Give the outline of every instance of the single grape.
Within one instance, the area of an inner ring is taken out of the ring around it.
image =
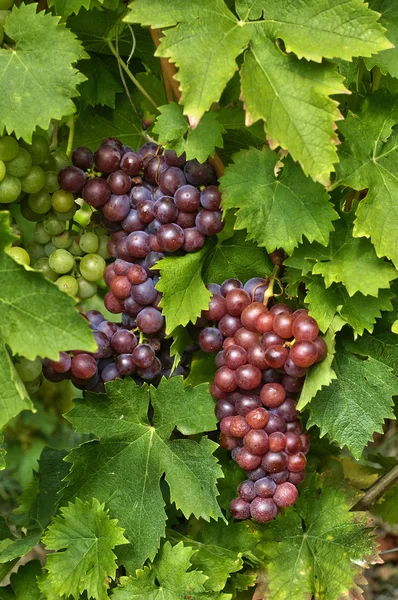
[[[204,246],[205,242],[205,236],[194,227],[191,227],[184,229],[184,243],[181,249],[189,253],[198,251]],[[178,225],[178,219],[177,222]]]
[[[326,357],[327,353],[327,346],[324,340],[320,337],[316,337],[313,341],[313,342],[317,349],[318,354],[316,362],[320,362],[321,361]]]
[[[73,375],[79,379],[85,380],[90,378],[94,376],[97,372],[97,364],[95,359],[90,355],[86,353],[82,353],[77,355],[72,358],[71,363],[71,371]]]
[[[235,408],[238,414],[246,417],[248,413],[257,408],[261,407],[261,403],[257,395],[250,393],[240,394],[235,403]]]
[[[247,364],[237,368],[235,372],[235,380],[238,386],[239,387],[244,390],[252,390],[258,387],[262,380],[262,375],[260,370],[256,367],[251,364]]]
[[[306,459],[305,455],[301,452],[289,456],[288,459],[287,467],[290,472],[299,472],[305,469],[306,463]]]
[[[264,357],[267,365],[272,368],[277,369],[283,367],[289,355],[288,350],[284,346],[280,345],[273,345],[268,347],[265,351]]]
[[[244,447],[248,449],[252,454],[259,455],[263,455],[268,449],[268,436],[266,432],[262,429],[253,429],[247,433],[243,439]]]
[[[300,485],[305,478],[306,472],[304,469],[303,471],[295,472],[289,472],[288,481],[294,485],[296,486]]]
[[[113,294],[109,292],[105,294],[104,300],[104,304],[106,309],[113,314],[117,314],[122,313],[123,309],[123,301],[118,298]]]
[[[261,463],[263,468],[269,473],[277,473],[285,470],[288,464],[288,459],[287,455],[283,452],[272,452],[268,451],[264,456]]]
[[[232,289],[226,294],[225,299],[225,303],[227,312],[231,315],[236,317],[240,316],[244,308],[246,308],[251,302],[249,294],[242,289]]]
[[[102,257],[97,254],[90,253],[85,256],[81,259],[79,267],[81,275],[88,281],[97,281],[103,276],[106,265],[105,261]]]
[[[195,159],[186,162],[184,168],[184,172],[186,179],[188,183],[194,186],[206,186],[212,183],[214,178],[215,178],[213,169],[207,161],[203,163],[200,163]]]
[[[129,234],[126,240],[126,247],[130,256],[134,258],[144,258],[148,255],[151,250],[150,243],[150,239],[148,234],[142,231],[137,231]]]
[[[286,430],[286,423],[284,419],[275,414],[269,413],[269,419],[267,424],[264,429],[269,436],[273,433],[276,432],[285,432]]]
[[[255,482],[260,479],[265,477],[267,475],[262,467],[258,467],[257,469],[252,470],[248,470],[247,469],[246,474],[249,480]]]
[[[65,231],[55,236],[52,236],[51,240],[55,247],[59,249],[68,249],[72,242],[72,239],[70,234],[69,231]]]
[[[55,272],[59,274],[66,274],[74,267],[75,261],[74,257],[66,250],[62,249],[57,249],[53,252],[52,252],[49,258],[49,264],[51,269]]]
[[[283,451],[285,448],[286,443],[286,439],[285,434],[279,431],[275,431],[269,435],[268,442],[269,440],[269,450],[272,452],[277,453]]]
[[[166,150],[164,154],[165,160],[168,165],[183,168],[186,162],[186,158],[185,151],[181,156],[177,156],[176,152],[173,150]]]
[[[78,295],[81,300],[88,299],[92,297],[97,293],[98,289],[97,285],[95,283],[87,281],[84,277],[77,277],[78,289]]]
[[[217,387],[221,390],[225,392],[231,392],[236,389],[237,385],[235,378],[235,372],[227,367],[222,367],[215,373],[214,381]]]
[[[33,240],[39,243],[40,244],[44,244],[48,243],[51,239],[51,236],[45,231],[43,223],[37,223],[34,229],[33,234]]]
[[[256,496],[255,489],[255,485],[253,481],[248,480],[241,482],[238,487],[237,491],[240,498],[241,498],[247,502],[251,502]]]
[[[41,373],[42,369],[42,362],[38,357],[33,360],[28,360],[27,358],[21,357],[18,363],[15,364],[15,367],[20,377],[23,382],[28,382],[32,381],[38,377]]]
[[[143,368],[137,368],[137,375],[145,381],[152,381],[159,376],[162,370],[162,364],[156,356],[154,360],[149,367]]]
[[[302,444],[300,435],[287,431],[285,435],[286,442],[285,447],[285,452],[290,455],[292,454],[296,454],[298,452],[302,450]]]
[[[134,333],[125,329],[120,329],[116,332],[115,332],[111,339],[111,344],[113,349],[119,354],[131,354],[137,346],[137,339]]]
[[[250,411],[246,414],[245,419],[248,424],[254,430],[263,428],[267,425],[269,418],[268,412],[262,407],[258,407]]]
[[[190,212],[192,213],[184,212],[180,210],[178,216],[176,220],[176,224],[180,226],[181,228],[185,229],[192,228],[198,231],[195,226],[196,212]],[[203,234],[200,235],[204,238]]]
[[[148,277],[145,269],[140,265],[136,264],[126,263],[128,266],[125,273],[124,273],[127,277],[131,284],[137,285],[145,282]],[[116,260],[115,263],[115,272],[117,272],[116,269]]]
[[[175,252],[183,246],[184,242],[184,230],[175,223],[168,223],[160,227],[157,233],[157,240],[160,246],[164,251],[169,252]]]
[[[264,302],[264,296],[265,292],[268,288],[268,281],[262,278],[255,277],[248,280],[245,284],[243,289],[248,293],[250,297],[253,302]]]
[[[276,407],[271,409],[275,414],[283,418],[286,422],[294,421],[298,416],[297,408],[296,407],[296,402],[291,398],[286,398],[283,403]]]
[[[254,489],[256,496],[263,498],[270,498],[274,495],[277,485],[271,478],[267,477],[263,477],[256,480],[254,484]]]
[[[147,161],[144,158],[144,177],[149,183],[154,185],[157,184],[162,173],[167,170],[168,167],[164,160],[164,156],[156,156]]]
[[[156,333],[162,329],[164,325],[164,318],[160,312],[156,309],[152,307],[146,307],[139,312],[137,316],[136,323],[138,328],[144,333],[148,335],[152,335]]]
[[[234,340],[236,344],[246,349],[247,350],[258,342],[258,335],[256,332],[250,331],[244,328],[245,327],[241,327],[234,333]]]
[[[242,325],[247,329],[254,332],[257,332],[256,325],[256,320],[260,314],[269,312],[268,311],[267,307],[263,304],[259,302],[253,302],[243,310],[240,316]]]
[[[260,466],[262,458],[258,455],[254,454],[244,447],[241,447],[239,453],[236,458],[236,461],[240,467],[246,470],[252,470],[257,468]]]
[[[295,321],[293,315],[289,313],[280,313],[275,316],[274,314],[273,329],[277,335],[284,339],[288,339],[293,337],[292,329],[294,321]]]
[[[293,362],[299,367],[305,368],[310,366],[315,363],[318,357],[318,353],[317,346],[313,342],[309,341],[300,341],[294,343],[290,350],[290,357]]]
[[[79,289],[77,280],[73,276],[67,275],[63,275],[56,280],[56,284],[59,290],[75,298],[78,294]]]
[[[122,158],[120,165],[121,169],[130,176],[136,175],[142,170],[143,166],[143,162],[142,158],[139,153],[133,152],[126,152]]]
[[[319,328],[316,322],[313,318],[308,315],[300,315],[293,319],[292,331],[292,335],[298,342],[304,341],[308,341],[313,342],[317,337],[319,332]]]
[[[283,375],[281,382],[286,391],[290,393],[298,393],[302,389],[304,382],[304,377],[296,378],[298,377],[292,377],[288,375]]]
[[[245,365],[247,362],[247,353],[245,349],[240,346],[236,345],[232,345],[225,349],[224,354],[224,362],[227,367],[234,370],[241,366]]]
[[[33,261],[46,257],[45,250],[44,246],[38,243],[39,242],[32,241],[26,246],[26,250]]]
[[[226,313],[220,320],[218,324],[218,328],[225,337],[232,337],[241,327],[241,322],[238,317],[234,317]],[[235,344],[234,340],[231,342]]]
[[[17,263],[22,265],[29,266],[30,264],[30,257],[28,252],[23,248],[14,246],[15,247],[12,247],[7,250],[7,254],[13,258]]]
[[[131,285],[127,277],[123,275],[116,275],[112,280],[110,286],[110,290],[118,299],[122,300],[130,296],[131,289]]]
[[[83,146],[79,146],[73,151],[72,156],[72,162],[74,166],[85,171],[91,168],[93,164],[94,160],[93,154],[89,148]]]
[[[229,402],[224,398],[222,398],[218,397],[216,406],[215,411],[216,417],[220,420],[227,416],[235,416],[236,412],[232,404]],[[214,390],[214,385],[213,387],[213,392]]]
[[[139,368],[147,368],[154,362],[155,358],[155,353],[149,344],[140,344],[133,350],[132,354],[135,365]]]
[[[44,187],[45,181],[45,175],[43,170],[38,166],[33,166],[29,173],[22,178],[21,179],[21,185],[22,191],[26,193],[33,194],[38,192]]]
[[[153,303],[157,296],[157,291],[155,287],[152,279],[148,278],[145,282],[136,285],[132,285],[131,290],[131,295],[134,300],[139,304],[143,306],[147,306]]]
[[[174,201],[177,208],[182,211],[188,213],[195,212],[199,208],[201,199],[201,195],[198,189],[191,185],[183,185],[177,189],[174,195]]]
[[[53,370],[58,373],[64,373],[68,372],[71,367],[71,358],[68,353],[64,352],[61,352],[57,361],[50,361],[50,365]]]
[[[4,136],[0,138],[0,160],[5,161],[10,161],[16,158],[20,149],[17,140],[10,136]],[[11,6],[13,2],[9,5]],[[11,1],[7,0],[5,1]]]
[[[130,375],[136,371],[136,366],[134,362],[133,358],[131,354],[125,353],[126,354],[121,354],[117,357],[115,362],[116,368],[118,372],[122,377]]]
[[[100,208],[110,199],[111,191],[105,179],[98,178],[88,179],[85,184],[82,193],[82,197],[87,203],[95,208]]]
[[[286,397],[286,393],[284,387],[279,383],[266,383],[262,388],[260,393],[260,397],[263,404],[268,408],[275,408],[283,403]]]
[[[21,191],[21,181],[16,177],[6,174],[0,182],[0,204],[6,204],[14,202],[19,198]]]
[[[229,506],[229,510],[233,518],[240,520],[244,520],[250,518],[250,503],[246,501],[241,498],[236,498],[230,502]]]
[[[80,169],[74,166],[69,166],[62,168],[58,175],[58,182],[61,189],[68,192],[75,193],[79,193],[85,185],[86,181],[86,176],[84,172]]]
[[[296,378],[305,376],[308,370],[308,368],[299,367],[294,363],[290,357],[289,355],[283,367],[283,368],[286,374]]]
[[[44,257],[39,259],[35,262],[33,266],[36,270],[41,272],[45,277],[51,281],[55,282],[58,278],[58,274],[53,271],[50,266],[48,257]]]
[[[121,160],[121,153],[119,148],[108,145],[102,144],[100,148],[94,153],[94,160],[96,168],[99,171],[106,174],[109,174],[119,169]]]
[[[166,168],[160,175],[158,179],[159,186],[163,193],[168,195],[173,196],[178,189],[179,188],[186,184],[187,181],[183,171],[182,171],[177,167],[169,167],[165,164]]]
[[[230,424],[230,434],[238,438],[244,438],[251,430],[250,425],[246,421],[244,417],[240,415],[228,415],[232,417]]]
[[[281,303],[278,304],[276,304],[270,308],[270,312],[275,316],[284,312],[286,313],[290,313],[290,315],[293,311],[288,305]]]
[[[101,378],[104,383],[115,380],[115,379],[120,378],[120,376],[119,372],[115,363],[111,362],[102,370],[101,374]]]
[[[219,442],[222,447],[227,450],[231,451],[239,446],[238,445],[237,439],[232,436],[229,436],[225,434],[221,433],[219,438]]]
[[[122,221],[126,218],[130,211],[130,201],[128,195],[120,195],[112,194],[109,199],[102,207],[103,215],[110,221],[114,222],[118,222]]]
[[[79,243],[81,249],[86,253],[96,253],[98,249],[99,244],[99,240],[98,236],[94,233],[90,232],[86,232],[81,235]]]
[[[203,235],[207,236],[211,236],[216,234],[220,232],[224,227],[224,223],[222,219],[222,215],[220,211],[207,211],[206,209],[202,209],[197,215],[195,221],[195,226]]]
[[[204,209],[212,211],[220,209],[221,199],[221,195],[218,186],[212,185],[204,188],[200,195],[200,203]]]
[[[209,327],[202,330],[199,336],[199,345],[201,349],[205,352],[217,352],[222,347],[223,341],[223,337],[221,333],[217,328],[213,327]]]

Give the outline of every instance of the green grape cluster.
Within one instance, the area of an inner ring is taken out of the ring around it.
[[[69,162],[67,156],[59,151],[51,153],[47,140],[39,135],[34,135],[30,145],[9,136],[0,137],[0,203],[11,204],[18,201],[22,216],[27,220],[36,223],[31,241],[27,244],[23,244],[23,232],[13,223],[13,232],[18,238],[8,252],[17,262],[41,271],[45,277],[54,282],[60,290],[72,296],[87,300],[97,292],[97,281],[102,278],[106,264],[106,259],[110,258],[107,248],[109,236],[106,230],[96,222],[91,222],[92,213],[90,208],[85,209],[83,201],[75,200],[73,194],[60,189],[58,183],[58,171]]]

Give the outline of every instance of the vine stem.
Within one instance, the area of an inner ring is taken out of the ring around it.
[[[276,280],[277,282],[277,277],[279,269],[279,265],[275,265],[274,267],[270,278],[268,287],[264,294],[264,298],[263,302],[266,306],[267,305],[270,298],[273,297],[274,293],[274,285]]]
[[[174,77],[177,71],[175,67],[168,59],[160,58],[162,74],[165,86],[166,95],[168,102],[174,100],[170,91],[170,86],[177,101],[181,99],[181,93],[178,82]],[[224,164],[216,152],[214,157],[209,157],[209,161],[215,171],[218,179],[224,174]],[[152,39],[156,48],[159,46],[162,35],[162,31],[158,29],[154,29],[150,28],[150,31]],[[169,92],[166,90],[169,89]]]
[[[137,88],[144,96],[155,108],[158,112],[157,104],[150,95],[145,89],[139,82],[131,72],[129,68],[118,54],[111,40],[108,39],[107,42],[110,49],[112,53],[115,57],[118,63],[125,72],[129,78]]]
[[[68,140],[67,145],[66,154],[69,158],[71,156],[73,149],[74,133],[75,129],[75,125],[73,116],[71,117],[70,117],[67,123],[67,127],[69,128]]]
[[[383,495],[385,491],[393,485],[398,479],[398,464],[397,464],[389,470],[385,475],[381,477],[372,485],[367,489],[364,495],[351,509],[351,511],[366,511]]]

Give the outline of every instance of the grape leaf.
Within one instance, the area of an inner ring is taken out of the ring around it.
[[[383,432],[382,426],[385,419],[394,418],[392,396],[398,394],[398,382],[388,367],[379,361],[369,358],[365,361],[345,352],[341,351],[336,353],[332,367],[337,376],[327,388],[322,388],[311,402],[308,426],[317,425],[320,429],[321,438],[328,433],[332,440],[336,441],[340,447],[346,445],[356,458],[360,457],[364,447],[372,438],[374,432]]]
[[[192,566],[205,574],[208,578],[204,585],[207,591],[220,591],[224,589],[230,574],[241,570],[243,566],[243,557],[252,564],[258,565],[260,563],[256,554],[255,548],[261,537],[260,528],[253,523],[249,522],[240,523],[232,522],[227,525],[221,521],[209,524],[202,522],[192,521],[191,528],[194,534],[187,536],[170,529],[167,536],[172,542],[181,541],[186,545],[196,550],[192,557]]]
[[[183,256],[163,259],[157,263],[156,268],[160,270],[161,275],[156,287],[163,295],[161,304],[166,321],[166,333],[170,333],[180,325],[185,325],[190,321],[195,321],[202,311],[208,307],[211,295],[204,285],[201,273],[203,260],[208,251],[209,246],[207,243],[201,251]]]
[[[116,64],[114,60],[107,57],[96,54],[92,54],[89,61],[82,61],[79,65],[80,71],[86,76],[87,80],[82,83],[79,88],[82,98],[83,107],[89,105],[94,106],[99,104],[103,106],[115,107],[115,95],[124,91],[117,73],[114,69]]]
[[[52,589],[59,595],[72,596],[76,599],[86,590],[89,597],[93,597],[99,600],[104,600],[108,598],[107,589],[109,580],[115,578],[116,572],[116,557],[113,551],[114,547],[128,543],[123,534],[124,530],[119,527],[116,519],[111,519],[108,515],[109,510],[94,497],[91,502],[83,502],[77,498],[75,503],[69,503],[67,507],[61,508],[61,515],[55,517],[51,525],[42,540],[48,550],[58,551],[48,554],[46,564]]]
[[[49,0],[48,4],[49,8],[54,7],[56,14],[66,18],[72,14],[78,14],[81,8],[90,9],[91,0]]]
[[[365,60],[365,64],[369,70],[376,66],[378,66],[383,74],[388,73],[394,77],[398,77],[398,52],[397,48],[398,42],[398,14],[397,5],[394,0],[370,0],[369,7],[381,13],[380,22],[387,31],[386,35],[395,47],[385,50]]]
[[[373,505],[371,511],[375,516],[381,517],[384,521],[393,525],[397,524],[398,518],[398,505],[397,500],[398,490],[398,486],[394,486],[387,491],[382,498],[381,501]]]
[[[6,348],[2,339],[0,337],[0,379],[2,383],[0,387],[0,432],[9,421],[23,410],[33,410],[33,404],[29,397],[23,384],[13,364],[10,356]]]
[[[104,137],[105,130],[109,136],[117,137],[125,144],[135,148],[139,147],[144,141],[141,123],[132,108],[127,96],[124,95],[116,100],[115,109],[111,110],[107,108],[101,109],[97,107],[94,109],[89,107],[81,113],[75,123],[75,136],[74,141],[77,146],[82,145],[87,146],[94,150],[99,146]]]
[[[10,538],[0,541],[0,565],[5,564],[16,559],[18,559],[28,553],[40,540],[40,534],[34,534],[19,538]]]
[[[7,454],[5,449],[1,446],[3,444],[4,440],[4,436],[0,434],[0,467],[0,471],[5,469],[6,465],[5,458],[6,454]],[[2,376],[2,381],[4,381],[4,379]]]
[[[184,381],[185,385],[195,386],[204,383],[208,384],[213,378],[217,369],[215,364],[214,355],[210,353],[206,353],[201,350],[194,352],[191,362],[188,377]]]
[[[315,397],[317,393],[322,387],[327,386],[337,377],[335,372],[332,367],[333,360],[335,355],[335,348],[336,342],[335,338],[336,334],[344,326],[344,322],[339,316],[335,316],[324,337],[328,350],[327,354],[324,360],[311,368],[306,376],[297,407],[301,410]]]
[[[59,17],[55,17],[43,11],[36,13],[36,4],[22,4],[18,7],[14,6],[12,11],[5,24],[5,32],[16,44],[14,49],[0,49],[0,104],[1,124],[9,133],[13,133],[29,142],[37,126],[47,130],[51,119],[59,119],[76,111],[71,98],[79,95],[75,86],[86,78],[71,66],[84,56],[83,48],[75,35],[59,22]],[[40,46],[36,43],[40,38]]]
[[[287,53],[293,52],[300,58],[321,62],[322,57],[328,58],[339,57],[346,60],[351,60],[355,56],[369,56],[387,48],[391,48],[392,44],[384,36],[384,29],[377,21],[380,15],[370,9],[360,0],[351,0],[342,4],[340,0],[306,0],[305,2],[288,4],[283,0],[238,0],[238,7],[239,13],[244,20],[250,19],[255,20],[263,17],[266,23],[270,23],[274,37],[283,39]]]
[[[205,113],[194,130],[190,128],[187,120],[184,116],[182,107],[172,102],[172,103],[158,107],[161,114],[157,119],[154,127],[154,131],[158,136],[158,142],[167,148],[174,149],[179,156],[185,151],[187,160],[195,158],[202,163],[210,156],[214,156],[216,146],[223,148],[223,139],[221,134],[223,130],[223,126],[219,123],[217,114],[213,112]]]
[[[290,508],[263,529],[263,541],[259,546],[263,550],[266,566],[262,576],[263,582],[259,584],[255,598],[259,598],[267,590],[266,597],[270,600],[306,600],[311,597],[337,600],[346,596],[361,598],[361,590],[357,584],[365,581],[359,577],[364,566],[379,560],[375,556],[377,547],[372,530],[368,526],[368,518],[366,514],[348,512],[358,496],[358,491],[348,487],[344,480],[328,472],[320,476],[315,474],[304,483],[300,491],[300,496],[295,508]]]
[[[234,158],[234,164],[229,166],[220,181],[220,186],[223,196],[223,209],[237,209],[236,229],[247,229],[249,239],[253,239],[261,246],[265,246],[269,252],[281,247],[290,254],[305,235],[311,242],[315,240],[325,245],[328,243],[330,233],[333,229],[332,221],[338,218],[330,202],[328,195],[321,186],[306,178],[301,169],[289,157],[285,159],[282,171],[275,177],[275,166],[278,159],[275,153],[271,152],[267,147],[261,151],[254,149],[241,152]]]
[[[39,589],[37,583],[37,579],[42,573],[42,568],[39,560],[31,560],[26,564],[19,567],[17,573],[11,576],[11,586],[14,592],[16,600],[45,600]]]
[[[207,578],[204,574],[196,570],[189,570],[192,564],[191,559],[195,551],[191,548],[185,547],[181,541],[173,547],[169,542],[165,542],[154,561],[150,566],[136,572],[135,577],[121,577],[121,586],[114,590],[111,597],[115,600],[131,600],[144,598],[148,600],[155,600],[161,598],[165,600],[180,600],[184,598],[198,598],[197,594],[204,591],[203,585]]]
[[[340,128],[346,139],[340,149],[340,164],[336,170],[337,176],[336,185],[342,183],[358,190],[369,188],[367,195],[360,201],[356,212],[357,216],[354,225],[354,237],[370,237],[378,256],[387,256],[398,267],[398,218],[395,201],[397,190],[396,174],[398,162],[398,131],[392,128],[398,121],[398,96],[392,96],[381,89],[365,101],[358,115],[350,113]]]
[[[160,490],[159,481],[164,473],[170,489],[170,498],[187,518],[190,514],[207,519],[222,516],[216,501],[217,492],[216,480],[223,475],[213,454],[217,445],[206,437],[201,438],[200,443],[185,439],[170,439],[159,436],[158,425],[163,432],[172,430],[174,426],[188,433],[202,431],[202,418],[193,424],[188,417],[183,394],[167,393],[168,386],[174,390],[174,383],[164,379],[157,391],[145,385],[140,388],[129,379],[112,383],[107,386],[108,395],[87,394],[85,401],[78,400],[67,418],[79,431],[95,434],[99,439],[87,443],[72,451],[66,459],[73,464],[63,494],[64,502],[77,496],[84,501],[94,496],[109,506],[111,515],[119,520],[131,545],[121,551],[123,562],[129,569],[139,568],[148,557],[153,560],[165,529],[164,501]],[[147,415],[149,398],[154,409],[153,426],[149,423]],[[200,386],[199,397],[204,393]]]
[[[15,261],[2,250],[15,239],[8,225],[9,214],[3,210],[0,214],[0,306],[0,335],[13,352],[33,360],[37,356],[57,359],[59,352],[73,348],[95,351],[96,345],[87,323],[74,308],[75,301],[64,293],[60,292],[56,286],[43,277],[40,273],[26,269]]]

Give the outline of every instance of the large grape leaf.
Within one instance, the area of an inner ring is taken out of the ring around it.
[[[114,59],[109,57],[97,54],[92,54],[89,61],[82,61],[79,65],[81,72],[88,78],[80,86],[79,90],[81,94],[83,107],[87,106],[104,105],[115,108],[115,95],[124,91],[120,79],[120,77],[116,68],[116,63]]]
[[[72,451],[66,459],[72,463],[72,469],[66,480],[67,485],[62,494],[63,502],[78,497],[84,502],[94,496],[109,507],[111,516],[117,518],[130,542],[129,546],[121,549],[122,561],[129,569],[141,567],[146,558],[153,559],[165,530],[165,519],[164,502],[160,487],[160,480],[164,473],[170,489],[170,498],[187,518],[190,514],[207,519],[222,517],[216,498],[217,494],[216,481],[223,474],[212,454],[217,446],[205,436],[198,442],[186,439],[170,439],[174,426],[188,434],[195,434],[203,431],[211,418],[209,410],[195,413],[196,419],[190,419],[184,397],[186,393],[180,377],[180,391],[175,389],[175,384],[163,379],[156,390],[145,385],[140,388],[128,379],[107,385],[108,395],[88,394],[85,400],[78,400],[67,417],[79,432],[93,433],[98,439],[87,443]],[[203,386],[192,390],[191,402],[195,404],[193,394],[197,394],[197,403],[203,403]],[[149,422],[147,414],[149,399],[153,407],[153,425]]]
[[[265,597],[270,600],[306,600],[313,597],[337,600],[344,597],[361,598],[362,594],[358,584],[366,583],[361,574],[362,569],[372,563],[381,561],[376,558],[377,546],[373,532],[368,526],[369,520],[365,513],[349,512],[358,497],[358,491],[348,486],[341,477],[333,476],[331,472],[327,472],[320,476],[316,474],[306,481],[300,490],[300,497],[295,507],[287,510],[263,530],[263,541],[260,546],[264,553],[265,568],[261,575],[255,598]]]
[[[380,22],[387,30],[386,34],[389,40],[394,44],[393,48],[382,51],[371,57],[366,59],[365,64],[369,70],[374,66],[378,66],[383,74],[388,73],[394,77],[398,77],[398,6],[395,0],[370,0],[369,3],[370,8],[381,13]]]
[[[392,96],[384,91],[378,91],[364,102],[358,115],[350,113],[345,121],[339,126],[346,139],[339,152],[340,163],[337,169],[337,185],[342,183],[358,190],[369,188],[366,197],[359,202],[353,235],[360,237],[370,237],[378,256],[387,256],[398,267],[398,212],[397,208],[398,188],[396,175],[398,164],[398,131],[393,127],[398,121],[398,96]]]
[[[0,48],[0,106],[1,124],[9,133],[13,132],[29,142],[37,126],[47,130],[51,119],[58,119],[75,112],[75,106],[71,98],[79,95],[75,87],[86,78],[71,65],[84,56],[83,47],[75,35],[59,22],[60,18],[47,14],[43,11],[36,13],[36,4],[14,6],[5,24],[5,32],[15,43],[15,47],[11,49]]]
[[[198,598],[197,594],[205,591],[203,585],[207,578],[201,571],[189,569],[192,565],[192,557],[196,551],[180,542],[173,547],[168,540],[162,547],[154,561],[150,566],[136,572],[135,577],[121,577],[120,586],[114,590],[111,597],[115,600],[131,600],[144,598],[148,600],[156,600],[160,598],[167,600],[180,600],[184,598]]]
[[[48,5],[50,7],[54,7],[56,14],[66,18],[72,14],[77,14],[81,8],[90,9],[91,0],[49,0]]]
[[[64,293],[60,292],[56,286],[44,278],[40,273],[26,269],[15,261],[2,250],[15,240],[9,227],[9,214],[3,210],[0,214],[0,337],[13,351],[30,359],[40,356],[56,359],[60,351],[78,348],[94,352],[97,347],[87,323],[75,309],[75,301]]]
[[[23,410],[32,410],[34,407],[18,374],[13,364],[10,356],[4,344],[4,342],[0,337],[0,378],[1,382],[0,391],[0,432],[9,421]]]
[[[325,61],[320,65],[298,60],[303,56],[321,62],[323,56],[350,59],[356,55],[368,56],[393,45],[385,38],[383,27],[377,23],[378,13],[372,11],[360,0],[349,0],[341,4],[340,0],[307,0],[296,5],[277,0],[271,2],[242,0],[237,3],[238,20],[222,0],[173,2],[172,6],[160,0],[151,1],[150,7],[145,0],[133,0],[126,20],[160,28],[168,27],[157,51],[158,56],[169,58],[179,68],[175,78],[179,83],[185,112],[195,124],[214,102],[218,102],[224,87],[237,69],[236,57],[248,47],[241,73],[242,93],[247,109],[247,123],[263,118],[272,146],[282,145],[302,164],[305,173],[326,184],[337,158],[335,146],[338,140],[334,128],[335,121],[341,118],[336,103],[328,97],[332,94],[343,93],[345,89],[335,67]],[[281,37],[288,52],[279,49]]]
[[[109,510],[94,497],[91,501],[83,502],[77,498],[74,503],[70,502],[67,507],[61,508],[61,515],[55,517],[53,521],[42,540],[48,550],[56,551],[47,555],[46,567],[51,586],[58,595],[72,596],[77,599],[86,590],[88,597],[93,597],[99,600],[106,600],[108,596],[107,591],[111,579],[115,579],[116,571],[116,557],[113,551],[116,546],[128,543],[116,519],[111,519],[108,514]]]
[[[27,564],[21,565],[18,569],[18,571],[11,576],[11,587],[15,595],[15,600],[45,600],[45,597],[41,593],[37,583],[37,579],[42,573],[42,567],[39,560],[30,560]]]
[[[283,169],[275,176],[275,167],[278,159],[276,155],[266,147],[262,150],[252,149],[241,152],[235,156],[233,165],[229,165],[220,181],[220,186],[223,196],[222,202],[224,210],[237,208],[236,229],[247,229],[249,238],[254,240],[261,246],[265,246],[269,253],[282,246],[289,254],[306,237],[311,241],[315,240],[326,246],[333,227],[332,222],[339,217],[329,201],[329,197],[322,186],[313,182],[305,176],[300,168],[289,158],[285,158]]]
[[[385,419],[394,418],[392,395],[398,395],[398,383],[390,368],[371,357],[364,361],[348,353],[341,351],[336,353],[332,367],[337,377],[329,386],[320,390],[310,404],[310,413],[308,426],[317,425],[320,429],[321,436],[327,434],[342,447],[346,445],[356,458],[360,457],[364,447],[372,438],[374,432],[382,433],[382,426]]]

